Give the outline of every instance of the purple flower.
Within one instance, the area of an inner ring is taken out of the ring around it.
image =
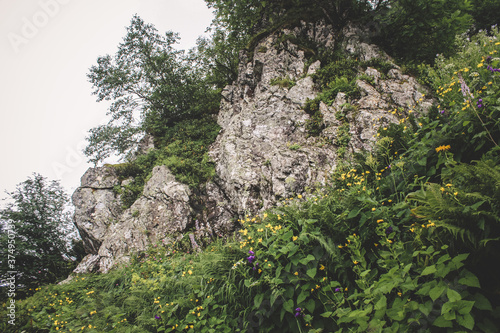
[[[252,256],[247,257],[248,262],[251,263],[255,260],[255,256],[251,255]]]
[[[155,319],[157,320],[161,319],[161,317],[157,315],[155,315]]]
[[[249,250],[248,253],[253,256],[254,255],[256,254],[251,250]]]
[[[335,288],[335,292],[340,292],[343,290],[340,288]]]
[[[440,114],[444,114],[445,112],[445,110],[440,110],[439,112]]]
[[[385,232],[388,236],[391,232],[392,234],[393,229],[390,225],[385,231]]]
[[[299,307],[294,310],[296,311],[294,315],[296,318],[300,316],[302,311],[303,310]]]
[[[489,70],[492,72],[500,72],[500,69],[498,68],[494,68],[488,65],[487,68]]]
[[[301,312],[301,308],[299,307],[294,310],[297,312]]]

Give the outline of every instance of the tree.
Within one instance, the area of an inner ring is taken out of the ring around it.
[[[98,58],[97,65],[91,67],[88,77],[94,88],[93,93],[98,96],[98,101],[107,100],[112,101],[108,114],[111,118],[107,125],[103,125],[90,130],[89,143],[84,152],[92,162],[96,163],[115,153],[125,156],[132,152],[145,133],[151,134],[155,137],[161,137],[167,128],[181,120],[199,117],[204,114],[216,112],[219,100],[214,88],[204,79],[204,75],[195,64],[195,59],[184,55],[184,51],[176,50],[173,46],[179,39],[178,35],[169,31],[162,37],[152,25],[146,23],[136,15],[132,20],[127,32],[114,57],[108,55]]]
[[[216,17],[214,24],[228,30],[239,39],[247,39],[270,28],[276,28],[283,24],[296,23],[302,21],[316,21],[322,19],[336,27],[341,27],[347,22],[359,18],[362,13],[377,5],[380,1],[358,0],[287,0],[270,1],[250,0],[204,0],[210,8],[214,8]]]
[[[8,194],[13,201],[0,211],[0,217],[2,221],[2,233],[0,234],[2,275],[9,271],[16,271],[16,285],[25,287],[24,292],[43,284],[53,283],[67,276],[76,264],[71,256],[73,252],[69,243],[70,236],[74,231],[70,213],[66,208],[68,197],[57,181],[50,182],[38,174],[33,174],[33,177],[17,185],[16,190]],[[17,292],[22,294],[22,290]]]
[[[386,48],[390,54],[404,60],[433,63],[437,54],[450,55],[455,51],[455,39],[456,35],[463,33],[472,25],[472,19],[468,13],[471,9],[470,1],[466,0],[449,1],[445,0],[392,0],[385,3],[384,10],[379,11],[375,19],[381,26],[381,34],[377,42]]]

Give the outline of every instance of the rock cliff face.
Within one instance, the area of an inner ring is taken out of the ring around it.
[[[128,260],[128,254],[133,251],[142,251],[155,242],[170,242],[189,227],[195,230],[190,242],[196,250],[196,239],[205,236],[215,237],[228,234],[235,228],[234,218],[249,213],[255,213],[275,205],[280,199],[304,193],[326,184],[329,175],[337,164],[339,145],[337,141],[340,128],[348,129],[350,140],[344,150],[349,154],[356,151],[371,149],[378,127],[399,121],[392,111],[397,108],[402,112],[408,112],[413,105],[420,104],[424,110],[432,103],[422,94],[425,90],[413,78],[402,74],[396,65],[386,74],[369,67],[362,73],[367,80],[358,79],[357,84],[362,98],[350,101],[345,94],[339,93],[331,106],[320,102],[319,108],[323,116],[322,131],[317,136],[311,136],[306,126],[311,116],[303,110],[307,100],[315,98],[318,93],[312,76],[321,66],[319,60],[307,66],[308,61],[304,50],[289,41],[281,42],[277,33],[261,41],[252,54],[241,52],[239,74],[236,81],[224,89],[218,122],[222,129],[210,150],[210,155],[216,165],[216,176],[206,185],[203,193],[194,195],[186,185],[179,183],[165,166],[155,167],[141,197],[127,210],[121,209],[120,199],[112,188],[122,185],[112,167],[90,168],[82,178],[82,183],[72,197],[76,207],[75,221],[89,253],[74,272],[108,271],[114,264]],[[340,45],[363,60],[380,57],[388,59],[377,47],[364,41],[362,31],[351,26],[344,30],[342,42],[336,38],[332,28],[319,24],[305,24],[282,34],[305,36],[329,49]],[[275,83],[283,77],[295,83],[292,88]],[[347,123],[338,119],[339,111],[346,115]]]

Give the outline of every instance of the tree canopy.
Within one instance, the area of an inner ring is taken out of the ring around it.
[[[114,56],[107,55],[98,58],[97,64],[91,67],[88,77],[94,88],[93,92],[99,101],[105,100],[112,101],[108,114],[112,117],[108,123],[90,130],[89,144],[85,151],[90,160],[96,163],[115,153],[127,155],[132,151],[145,132],[160,137],[168,127],[181,120],[198,117],[203,114],[214,112],[219,102],[212,88],[206,81],[200,67],[194,64],[195,59],[185,55],[183,51],[173,48],[179,37],[171,31],[161,36],[152,24],[147,24],[136,15],[127,29],[127,33]]]
[[[9,271],[17,271],[16,278],[17,285],[23,285],[27,289],[49,283],[53,283],[69,274],[74,267],[75,254],[71,246],[68,242],[71,234],[75,231],[72,222],[70,213],[65,209],[69,198],[57,181],[50,181],[38,174],[34,174],[32,178],[20,183],[15,191],[8,193],[13,201],[0,211],[0,216],[3,226],[0,240],[2,255],[2,273]],[[6,258],[14,258],[14,262],[8,262]],[[14,238],[8,236],[14,234]],[[14,265],[8,267],[8,263]],[[10,242],[9,239],[15,240]]]

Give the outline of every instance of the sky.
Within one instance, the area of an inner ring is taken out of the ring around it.
[[[178,48],[187,50],[195,45],[198,36],[203,35],[212,20],[212,10],[207,8],[204,0],[0,0],[0,194],[0,198],[6,198],[6,191],[10,192],[34,173],[38,173],[50,180],[59,180],[69,195],[79,186],[81,177],[90,165],[83,153],[89,129],[108,122],[106,116],[108,104],[98,103],[86,76],[90,67],[95,64],[98,57],[115,53],[134,14],[138,14],[145,22],[153,24],[161,34],[171,30],[180,33],[181,41]]]

